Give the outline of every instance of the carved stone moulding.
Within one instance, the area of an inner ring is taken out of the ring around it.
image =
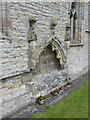
[[[44,45],[42,51],[40,53],[41,54],[50,45],[52,47],[52,53],[54,51],[56,52],[56,58],[59,60],[61,67],[63,69],[66,62],[66,54],[63,48],[61,46],[60,42],[57,39],[56,40],[54,36],[51,36],[51,38],[49,39],[49,41],[45,44],[45,46]],[[37,64],[39,62],[39,56],[37,61]],[[39,55],[40,56],[40,55]]]

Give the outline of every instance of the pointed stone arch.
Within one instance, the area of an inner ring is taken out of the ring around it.
[[[52,52],[55,51],[56,53],[56,58],[58,59],[62,69],[64,68],[66,61],[66,53],[64,49],[61,45],[61,42],[53,36],[51,36],[47,43],[44,45],[42,51],[41,50],[40,54],[50,45],[52,48]],[[39,58],[37,61],[38,64],[39,60]],[[39,54],[39,56],[40,56],[40,55]]]
[[[47,42],[45,42],[45,44],[40,48],[39,52],[37,49],[34,45],[37,45],[36,44],[36,42],[35,41],[32,41],[32,43],[33,45],[32,45],[31,45],[29,53],[31,56],[28,58],[30,58],[29,61],[29,67],[30,71],[34,71],[34,70],[39,67],[37,66],[41,64],[39,64],[41,60],[40,59],[40,58],[42,54],[42,52],[43,52],[48,48],[46,47],[51,46],[51,54],[53,54],[54,52],[55,57],[53,58],[55,58],[60,62],[58,62],[60,66],[60,69],[62,69],[66,68],[66,60],[67,56],[66,58],[66,52],[60,41],[61,40],[58,40],[53,34]],[[35,42],[34,44],[33,42],[34,42]],[[43,57],[45,57],[44,55]]]

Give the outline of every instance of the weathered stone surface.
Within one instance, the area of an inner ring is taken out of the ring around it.
[[[28,104],[36,101],[34,100],[41,96],[44,96],[51,93],[51,95],[57,95],[58,93],[62,93],[68,87],[70,87],[69,81],[65,81],[65,79],[69,76],[73,79],[80,76],[82,74],[86,73],[88,69],[88,34],[85,32],[88,28],[88,6],[85,2],[84,4],[82,24],[81,39],[81,45],[80,43],[77,47],[77,44],[72,45],[73,47],[70,46],[71,42],[69,41],[65,41],[66,24],[69,22],[70,24],[69,14],[70,10],[69,6],[72,4],[68,2],[49,3],[43,2],[38,3],[34,2],[30,2],[23,3],[25,2],[19,2],[15,3],[13,2],[7,7],[8,9],[8,18],[11,22],[11,26],[8,30],[8,34],[6,37],[4,33],[2,36],[2,30],[0,27],[0,112],[0,116],[4,116]],[[50,28],[51,20],[54,19],[57,24],[55,26],[53,32]],[[36,22],[32,28],[32,29],[29,27],[33,26],[29,22],[29,20],[34,16]],[[5,9],[4,11],[4,16],[6,16]],[[30,37],[29,34],[33,34]],[[41,101],[42,103],[45,101]],[[48,98],[44,99],[47,100]],[[32,31],[29,30],[31,29]],[[69,33],[70,35],[70,30]]]

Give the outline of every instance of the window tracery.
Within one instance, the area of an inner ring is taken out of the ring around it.
[[[72,2],[71,5],[70,14],[69,12],[70,16],[70,24],[71,28],[70,31],[70,35],[71,41],[74,41],[81,42],[82,36],[81,38],[82,26],[83,13],[82,15],[83,10],[82,5],[84,3],[78,2]]]

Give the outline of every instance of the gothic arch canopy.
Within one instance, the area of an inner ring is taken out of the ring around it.
[[[49,40],[43,47],[42,51],[41,52],[45,50],[49,45],[52,47],[52,51],[55,51],[56,53],[56,58],[59,60],[60,64],[62,67],[63,69],[65,62],[66,64],[66,54],[63,48],[62,46],[61,48],[61,44],[59,40],[58,40],[53,36],[51,36]],[[41,53],[40,52],[40,54],[41,54]]]
[[[56,54],[56,57],[59,61],[60,65],[62,69],[64,68],[66,64],[65,65],[66,61],[66,57],[67,59],[66,54],[66,52],[63,46],[62,46],[60,41],[53,35],[52,35],[48,41],[43,45],[40,51],[36,51],[35,53],[36,47],[34,49],[34,43],[33,42],[37,43],[34,41],[32,41],[32,44],[31,44],[29,52],[31,52],[28,54],[32,55],[28,58],[30,58],[29,61],[29,69],[33,69],[31,70],[35,69],[35,68],[39,62],[40,56],[42,53],[42,52],[46,50],[49,45],[51,46],[52,50],[53,53],[55,50]]]

